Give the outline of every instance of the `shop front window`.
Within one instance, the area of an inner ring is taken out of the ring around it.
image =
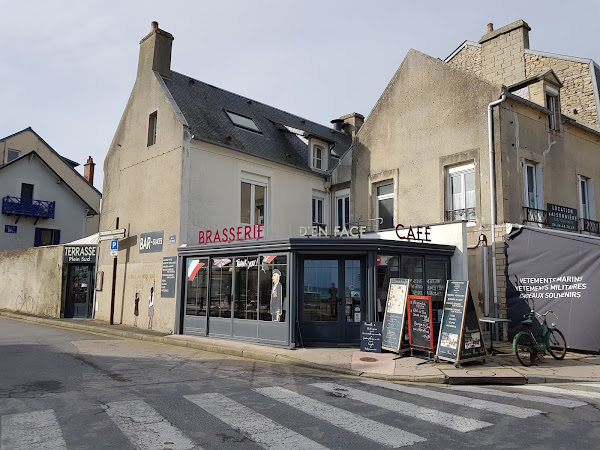
[[[346,322],[351,322],[360,323],[363,316],[361,297],[361,260],[345,260],[344,263],[345,268],[344,279],[345,308],[344,313]]]
[[[376,321],[383,321],[386,307],[388,289],[390,280],[392,278],[396,278],[400,277],[399,268],[399,256],[383,255],[377,255],[377,268],[376,272],[377,280],[376,311]]]
[[[208,283],[209,273],[208,258],[203,259],[187,259],[187,266],[186,315],[201,316],[206,316],[208,300]]]
[[[287,312],[288,308],[287,299],[287,255],[260,255],[261,261],[260,269],[258,273],[259,285],[259,319],[265,321],[270,321],[285,322],[287,319]]]
[[[426,260],[426,271],[427,281],[426,286],[427,296],[432,296],[432,316],[434,322],[439,322],[442,316],[447,276],[447,265],[445,261]]]
[[[402,256],[402,278],[406,278],[411,280],[411,284],[413,295],[423,295],[423,257],[417,256]]]
[[[258,255],[241,258],[236,258],[235,263],[235,295],[234,318],[241,319],[247,319],[256,320],[258,308],[258,286],[260,259]]]
[[[336,285],[339,277],[338,268],[338,260],[304,260],[304,282],[303,295],[304,299],[303,312],[303,320],[317,322],[329,322],[338,320],[338,288]]]
[[[228,258],[212,258],[212,273],[211,282],[210,305],[209,316],[214,317],[231,318],[232,275],[233,271],[232,259]]]

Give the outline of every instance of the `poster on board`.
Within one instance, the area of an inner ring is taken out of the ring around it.
[[[409,341],[410,347],[419,350],[434,351],[432,311],[432,296],[418,296],[410,295],[408,298],[408,321]]]
[[[468,360],[484,359],[487,355],[482,332],[473,299],[470,290],[470,285],[468,281],[455,281],[449,280],[447,283],[445,299],[436,355],[437,358],[458,363]]]
[[[383,323],[382,349],[400,353],[402,347],[405,329],[406,316],[407,296],[412,293],[411,285],[409,279],[397,278],[391,278],[388,290],[387,300]],[[402,350],[408,350],[407,348]]]

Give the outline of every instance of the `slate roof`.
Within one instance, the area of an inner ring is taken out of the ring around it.
[[[202,82],[173,71],[171,79],[163,78],[164,83],[186,120],[194,139],[232,149],[246,154],[315,173],[325,173],[312,170],[309,165],[307,138],[314,137],[329,142],[338,155],[342,155],[351,145],[351,136],[278,109]],[[251,118],[260,129],[261,133],[240,128],[232,123],[225,111]],[[333,169],[333,162],[330,156],[329,171]]]

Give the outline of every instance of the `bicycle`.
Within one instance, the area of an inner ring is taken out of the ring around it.
[[[537,313],[533,308],[529,313],[524,315],[524,320],[520,323],[527,329],[518,333],[513,340],[513,352],[517,357],[518,361],[524,366],[531,366],[539,359],[543,358],[547,351],[555,360],[561,360],[565,357],[567,348],[565,338],[561,331],[557,329],[555,322],[548,326],[546,316],[551,313],[559,320],[557,316],[551,309],[542,314]],[[542,319],[541,329],[537,335],[537,339],[531,328],[532,328],[534,315]]]

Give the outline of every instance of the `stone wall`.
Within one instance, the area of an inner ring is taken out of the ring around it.
[[[63,246],[42,247],[0,251],[0,309],[48,317],[60,317],[62,301],[63,269]]]
[[[481,48],[478,46],[466,44],[454,57],[446,62],[450,65],[456,68],[470,72],[480,77],[482,76],[481,57]]]
[[[538,75],[547,70],[552,69],[563,84],[560,92],[561,110],[562,114],[572,117],[578,121],[597,128],[599,124],[594,95],[594,91],[589,64],[562,59],[548,57],[525,53],[526,78]]]
[[[484,78],[494,83],[499,84],[510,85],[525,79],[525,69],[524,50],[529,47],[528,31],[529,27],[522,21],[518,21],[498,30],[489,33],[480,40],[481,46],[481,55],[482,73]]]

